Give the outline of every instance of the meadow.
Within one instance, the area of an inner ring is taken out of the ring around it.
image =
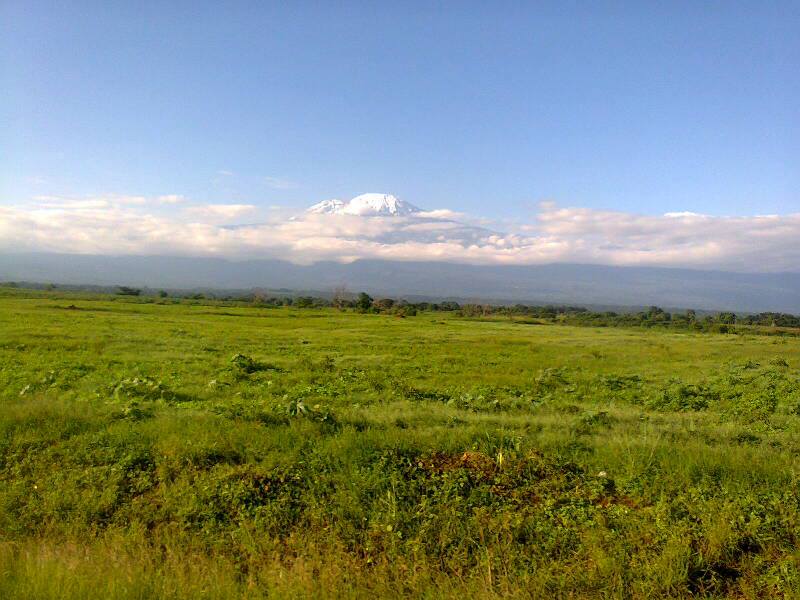
[[[330,309],[271,308],[2,289],[0,305],[0,597],[5,598],[487,598],[800,598],[800,337],[543,324],[510,318],[476,319],[438,311],[405,318]]]

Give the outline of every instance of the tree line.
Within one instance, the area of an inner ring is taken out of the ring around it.
[[[507,317],[582,326],[611,327],[657,327],[729,333],[751,327],[782,329],[800,329],[800,315],[779,312],[737,313],[729,311],[699,314],[694,310],[669,312],[657,306],[630,312],[594,311],[582,306],[559,305],[528,305],[519,303],[514,305],[501,305],[486,303],[461,303],[450,300],[435,302],[426,301],[412,302],[404,299],[374,298],[365,292],[350,294],[344,287],[334,290],[332,295],[327,297],[304,295],[270,295],[257,291],[244,294],[227,294],[188,292],[181,293],[138,289],[126,286],[116,286],[115,291],[118,296],[140,297],[144,302],[152,302],[152,294],[160,301],[177,301],[186,300],[246,304],[259,307],[332,308],[363,313],[392,314],[403,317],[414,316],[420,312],[450,312],[466,318],[490,318]],[[104,286],[57,286],[53,284],[32,284],[25,282],[24,287],[52,291],[58,289],[71,290],[90,289],[94,291],[105,291]],[[12,288],[22,287],[14,282],[0,282],[0,286]]]
[[[699,315],[696,310],[669,312],[657,306],[651,306],[643,310],[630,312],[593,311],[585,307],[565,305],[536,305],[516,304],[512,306],[475,303],[461,303],[454,301],[428,302],[410,302],[404,299],[382,298],[374,299],[364,291],[353,297],[335,296],[331,298],[303,296],[293,298],[287,297],[254,298],[254,303],[266,306],[293,306],[299,308],[315,308],[330,307],[364,313],[397,314],[403,316],[412,316],[420,312],[450,312],[466,318],[493,317],[519,317],[575,325],[598,326],[613,326],[664,327],[702,331],[733,332],[737,326],[759,326],[777,328],[800,328],[800,316],[787,313],[773,312],[764,312],[753,314],[739,314],[729,311]]]

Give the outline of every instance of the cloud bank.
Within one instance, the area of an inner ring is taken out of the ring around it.
[[[166,195],[157,197],[113,196],[94,198],[37,197],[26,203],[0,206],[0,252],[51,252],[110,255],[153,255],[210,256],[234,259],[279,258],[305,264],[321,260],[351,261],[364,258],[411,261],[447,261],[480,264],[538,264],[560,262],[635,266],[663,266],[716,269],[747,272],[800,271],[800,214],[723,217],[684,212],[653,216],[542,203],[527,222],[504,225],[505,232],[471,224],[465,215],[444,209],[424,211],[405,216],[366,216],[305,213],[291,217],[283,212],[247,204],[193,204],[182,196]]]

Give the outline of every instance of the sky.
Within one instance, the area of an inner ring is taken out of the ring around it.
[[[103,253],[184,253],[238,257],[276,254],[300,261],[328,258],[351,260],[365,253],[397,258],[508,262],[572,261],[714,267],[743,270],[797,270],[800,229],[800,7],[797,2],[404,3],[108,2],[47,2],[3,0],[0,9],[0,248]],[[348,199],[366,192],[390,193],[425,209],[443,211],[439,237],[414,238],[403,221],[300,218],[308,227],[287,236],[305,207],[329,198]],[[447,236],[453,221],[475,227],[467,237]]]

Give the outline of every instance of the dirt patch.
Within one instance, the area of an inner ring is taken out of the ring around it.
[[[460,469],[465,469],[483,478],[490,478],[497,470],[497,466],[494,460],[490,457],[480,452],[468,451],[461,454],[436,453],[418,460],[418,466],[424,470],[434,473],[439,474]]]

